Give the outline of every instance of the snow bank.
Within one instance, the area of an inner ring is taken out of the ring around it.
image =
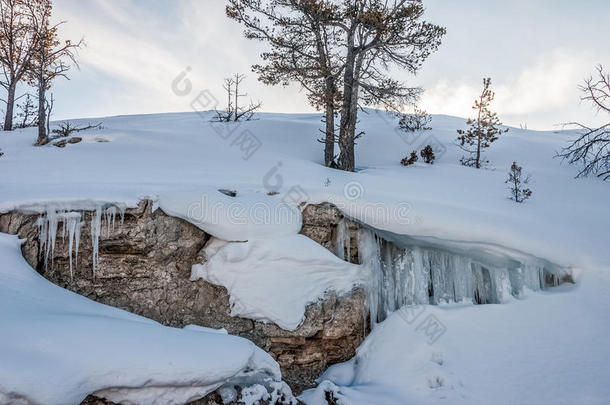
[[[610,352],[607,337],[610,333],[610,313],[606,310],[610,291],[610,278],[605,272],[591,272],[578,286],[564,285],[556,288],[553,293],[532,294],[527,300],[514,300],[508,305],[471,305],[411,306],[395,312],[375,328],[358,350],[356,357],[349,362],[333,366],[322,376],[317,389],[306,391],[301,398],[307,405],[327,405],[321,400],[329,390],[345,404],[362,405],[381,403],[389,405],[450,403],[458,405],[487,404],[563,405],[584,404],[598,405],[610,403],[610,387],[607,383]]]
[[[206,187],[195,193],[169,193],[159,195],[159,206],[166,213],[189,221],[215,237],[229,241],[246,241],[252,239],[277,238],[298,233],[302,224],[301,211],[294,205],[288,204],[275,195],[270,196],[262,192],[240,192],[234,197],[229,196],[219,190]]]
[[[259,384],[268,387],[280,381],[281,376],[278,364],[266,353],[247,340],[205,329],[189,328],[184,330],[166,327],[147,319],[94,302],[51,284],[29,267],[22,257],[17,237],[0,234],[0,323],[2,331],[0,335],[0,404],[79,404],[88,394],[95,393],[116,402],[159,404],[180,404],[199,398],[228,383],[234,382],[245,385]]]
[[[335,368],[327,377],[335,382],[337,394],[353,403],[439,403],[443,396],[451,403],[542,403],[547,404],[610,403],[608,388],[608,312],[610,260],[607,237],[610,226],[608,184],[595,179],[573,179],[579,168],[563,164],[553,156],[576,135],[569,131],[537,132],[513,128],[490,148],[487,154],[494,167],[480,171],[457,164],[462,153],[455,144],[456,130],[465,127],[465,119],[434,115],[431,131],[406,137],[396,132],[396,121],[383,113],[367,111],[361,115],[360,129],[366,132],[357,146],[358,171],[351,174],[323,167],[319,142],[320,115],[260,114],[260,120],[242,123],[224,132],[199,113],[105,117],[103,134],[83,134],[84,142],[61,149],[50,146],[34,148],[35,128],[0,135],[0,146],[5,154],[0,161],[0,213],[25,204],[58,201],[119,201],[133,207],[141,197],[157,195],[164,211],[188,219],[220,239],[249,242],[221,246],[206,267],[195,269],[194,276],[214,278],[231,290],[235,313],[249,313],[267,320],[285,318],[285,327],[298,324],[304,305],[327,288],[315,286],[320,274],[341,286],[340,265],[320,252],[311,252],[315,264],[287,255],[305,249],[295,235],[301,221],[246,221],[257,201],[266,201],[268,213],[282,201],[333,202],[351,217],[376,228],[402,235],[458,242],[464,249],[500,247],[525,253],[563,266],[583,269],[576,288],[564,294],[542,292],[506,305],[423,307],[442,321],[447,330],[433,350],[443,352],[444,366],[430,361],[432,353],[418,341],[422,331],[393,315],[376,331],[353,364]],[[5,322],[15,339],[1,348],[2,392],[24,392],[46,404],[48,392],[83,392],[115,386],[112,373],[136,387],[148,384],[140,368],[145,349],[167,360],[169,353],[150,346],[180,334],[180,347],[190,348],[192,356],[175,363],[185,367],[206,350],[193,343],[206,333],[165,329],[136,317],[125,320],[122,312],[108,309],[117,320],[76,316],[93,303],[79,298],[38,302],[44,295],[27,288],[41,280],[13,290],[11,301],[3,290],[0,300],[14,318],[20,309],[28,316]],[[519,205],[507,199],[506,172],[515,159],[532,177],[533,198]],[[119,361],[106,346],[88,345],[100,336],[111,343],[118,328],[139,339],[132,352],[120,354],[134,360],[133,367],[115,367]],[[428,143],[440,149],[435,165],[416,164],[407,168],[399,166],[400,158]],[[260,141],[256,152],[245,154],[235,139],[246,132]],[[69,358],[75,373],[64,379],[65,362],[50,363],[71,350],[85,358]],[[4,263],[23,265],[14,243],[0,255]],[[206,195],[210,204],[223,203],[218,219],[196,205]],[[63,334],[49,313],[60,300],[59,314],[70,321]],[[4,358],[12,359],[7,364],[41,364],[41,370],[15,366],[9,375]],[[182,374],[191,386],[221,384],[216,379],[192,383],[193,374]],[[241,199],[247,213],[234,216],[228,207]],[[10,358],[11,353],[26,353],[34,347],[38,350],[29,360]],[[48,335],[61,355],[42,351]],[[155,363],[153,368],[164,382],[170,370]],[[80,302],[67,316],[63,304],[72,300]],[[39,312],[44,321],[35,330],[30,321]],[[217,192],[218,188],[238,191],[235,199]],[[249,355],[245,355],[223,378],[242,367]],[[76,327],[88,328],[89,334],[69,332]],[[84,384],[76,389],[63,386],[78,380]],[[39,346],[14,347],[19,342],[34,342]],[[25,322],[29,329],[19,335],[16,328]],[[10,277],[3,275],[0,284],[11,285]],[[40,394],[26,389],[40,384]],[[93,142],[99,135],[111,142]],[[112,371],[104,376],[90,370]],[[413,371],[423,366],[421,376]],[[434,376],[443,378],[441,387]]]
[[[51,146],[33,148],[34,129],[19,130],[0,136],[0,147],[5,153],[0,163],[2,178],[0,182],[0,213],[25,203],[80,200],[119,201],[133,205],[141,198],[186,193],[199,194],[186,198],[188,205],[167,199],[163,207],[169,213],[188,216],[190,204],[207,194],[210,202],[228,204],[259,194],[272,205],[284,200],[295,190],[299,190],[301,199],[313,203],[333,201],[350,216],[374,227],[399,234],[493,244],[515,249],[565,266],[610,268],[610,252],[603,237],[610,225],[607,209],[610,199],[606,183],[593,179],[573,179],[579,168],[565,165],[553,156],[576,135],[573,131],[531,131],[512,128],[486,152],[493,165],[488,171],[459,166],[462,151],[455,145],[456,129],[465,128],[465,119],[434,115],[430,131],[405,137],[397,131],[397,120],[382,112],[368,110],[360,116],[360,129],[367,133],[358,142],[357,153],[358,173],[347,173],[323,167],[319,142],[320,115],[314,114],[260,114],[258,120],[227,127],[231,132],[209,122],[212,113],[185,113],[107,117],[102,132],[82,133],[85,141],[62,149]],[[508,201],[505,181],[509,167],[515,159],[532,178],[533,197],[523,205]],[[201,225],[222,239],[243,240],[250,238],[250,229],[258,234],[293,232],[287,219],[280,227],[233,224],[234,233],[220,234],[205,215],[199,215]],[[434,165],[419,164],[406,168],[399,165],[401,157],[429,142],[440,150]],[[236,139],[243,134],[256,137],[258,149],[244,153]],[[235,199],[218,193],[218,189],[236,190]],[[219,223],[229,223],[231,219],[222,213]],[[100,135],[111,142],[93,142]],[[266,196],[269,191],[279,192],[277,196]]]
[[[351,291],[354,285],[367,283],[369,275],[364,267],[344,262],[315,242],[302,235],[293,235],[280,238],[266,239],[258,239],[243,243],[230,243],[216,239],[209,242],[205,249],[206,263],[193,266],[191,280],[201,279],[226,287],[230,295],[231,315],[272,322],[287,330],[295,330],[303,320],[307,305],[315,302],[324,297],[325,293],[332,291],[340,295]]]

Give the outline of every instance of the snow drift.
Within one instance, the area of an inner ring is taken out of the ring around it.
[[[30,268],[21,256],[19,239],[0,233],[0,323],[2,331],[0,335],[0,405],[25,404],[78,404],[91,392],[116,402],[158,404],[181,404],[197,399],[225,385],[237,384],[246,386],[257,384],[268,387],[269,391],[287,390],[281,383],[281,375],[278,364],[266,353],[247,340],[202,328],[175,329],[163,326],[145,318],[94,302],[53,285]]]

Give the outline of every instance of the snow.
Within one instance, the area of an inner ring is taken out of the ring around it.
[[[228,196],[219,190],[206,187],[198,187],[198,192],[161,194],[158,196],[159,206],[163,211],[171,215],[185,219],[218,238],[229,241],[246,241],[250,239],[275,238],[296,234],[300,231],[302,223],[301,212],[294,204],[290,204],[276,197],[268,195],[262,192],[241,192],[235,197]]]
[[[289,329],[299,326],[306,306],[332,291],[345,292],[368,277],[371,266],[350,265],[297,234],[302,222],[297,206],[331,201],[351,218],[373,227],[379,235],[397,237],[406,244],[415,241],[420,253],[441,249],[467,261],[507,271],[494,289],[497,304],[479,305],[438,297],[437,306],[426,305],[423,299],[402,310],[410,316],[417,308],[441,321],[445,333],[431,345],[426,330],[394,310],[409,300],[388,305],[381,320],[351,363],[331,368],[318,390],[305,394],[307,404],[317,404],[325,389],[334,390],[340,403],[449,403],[598,404],[610,402],[608,389],[610,348],[607,343],[610,258],[606,233],[610,226],[608,184],[595,179],[573,179],[578,170],[553,157],[576,133],[568,131],[531,131],[512,128],[486,153],[493,166],[483,171],[460,166],[455,130],[466,126],[463,118],[434,116],[431,131],[406,137],[396,132],[396,121],[382,112],[368,111],[361,115],[360,128],[366,132],[357,145],[357,173],[347,173],[323,167],[319,138],[320,114],[260,114],[258,120],[224,127],[209,122],[212,112],[103,117],[104,129],[83,133],[83,142],[61,149],[51,146],[33,148],[34,129],[0,134],[0,213],[17,208],[39,212],[59,225],[63,214],[100,209],[100,226],[83,217],[83,232],[90,231],[94,241],[116,214],[104,212],[107,203],[133,208],[141,198],[152,198],[159,209],[190,221],[217,238],[206,250],[209,262],[193,267],[193,275],[224,286],[230,291],[233,314],[277,323]],[[187,369],[196,353],[215,355],[214,345],[192,343],[213,332],[166,329],[136,317],[106,309],[130,326],[101,329],[98,310],[85,311],[93,304],[86,300],[70,313],[83,314],[63,328],[87,327],[72,335],[48,320],[37,326],[54,332],[25,334],[21,351],[0,344],[0,349],[14,354],[8,364],[42,364],[35,379],[42,382],[39,394],[26,390],[35,373],[30,370],[2,374],[0,384],[11,384],[11,392],[41,395],[42,403],[54,403],[43,396],[54,390],[80,397],[85,391],[116,387],[104,371],[112,370],[133,387],[146,385],[140,363],[118,371],[104,344],[86,352],[85,340],[95,343],[98,335],[113,343],[119,329],[124,340],[139,340],[128,355],[142,361],[145,349]],[[37,300],[22,284],[3,275],[0,283],[15,293],[0,297],[12,310],[13,318],[1,324],[17,329],[34,317],[46,317],[60,303],[36,306]],[[85,353],[83,360],[74,359],[75,373],[70,375],[50,372],[47,354],[30,353],[43,338],[65,342],[76,353]],[[509,167],[515,159],[532,178],[533,198],[520,205],[509,200],[505,181]],[[576,286],[565,285],[545,291],[532,292],[542,270],[569,269],[577,280]],[[430,143],[442,151],[434,165],[399,166],[400,158]],[[224,362],[208,363],[226,379],[242,370],[246,356],[236,349]],[[198,374],[153,368],[160,380],[180,375],[180,384]],[[258,139],[257,150],[244,150],[237,139],[245,134]],[[1,266],[17,261],[18,248],[0,251]],[[162,340],[176,342],[184,351],[149,350]],[[191,388],[218,386],[222,378],[189,384]],[[521,267],[526,277],[514,286],[510,274]],[[339,226],[339,240],[346,248],[346,228]],[[74,244],[77,252],[79,225],[75,225]],[[192,395],[182,388],[175,398]],[[235,190],[235,198],[218,190]],[[138,328],[152,328],[156,332],[149,334]],[[217,333],[215,339],[234,339]],[[52,248],[50,233],[45,247]],[[28,292],[21,300],[16,291]]]
[[[361,128],[367,134],[359,140],[357,151],[358,173],[346,173],[322,167],[321,145],[316,140],[319,135],[320,116],[316,114],[290,115],[261,113],[258,120],[239,124],[226,131],[209,121],[213,113],[180,113],[99,118],[105,129],[82,133],[85,141],[62,149],[51,146],[32,148],[33,129],[20,130],[0,136],[0,147],[5,153],[1,161],[0,212],[29,204],[66,203],[84,201],[120,202],[133,207],[140,198],[165,196],[168,200],[165,208],[188,214],[188,207],[207,198],[210,203],[232,204],[236,200],[218,193],[219,189],[235,190],[241,198],[268,204],[291,200],[313,203],[333,201],[350,216],[374,227],[396,233],[476,243],[481,242],[507,247],[565,266],[583,267],[610,266],[610,253],[601,237],[608,227],[607,207],[610,202],[606,184],[595,179],[574,179],[577,168],[562,164],[554,155],[575,133],[570,131],[538,132],[513,128],[494,144],[487,155],[493,166],[488,170],[476,170],[460,166],[458,162],[461,153],[454,143],[457,128],[465,127],[464,119],[434,115],[431,131],[407,138],[396,133],[396,121],[382,112],[370,112],[361,115]],[[514,159],[533,177],[533,197],[524,204],[510,202],[504,180]],[[421,163],[406,168],[399,165],[400,159],[422,143],[433,143],[447,150],[432,166]],[[254,154],[245,153],[235,141],[238,134],[252,134],[261,142]],[[173,193],[183,195],[183,201],[170,200]],[[291,221],[286,218],[279,228],[287,229]],[[269,232],[284,232],[267,225]],[[95,142],[100,136],[111,142]],[[244,233],[237,237],[246,240],[244,225]],[[271,190],[280,194],[267,196]]]
[[[525,300],[514,300],[505,305],[424,305],[395,312],[369,335],[353,360],[330,368],[321,379],[325,381],[315,390],[308,391],[300,398],[310,405],[326,405],[321,399],[325,390],[333,390],[350,405],[381,403],[390,405],[415,404],[540,404],[610,404],[610,388],[607,383],[609,351],[606,337],[610,332],[610,314],[605,310],[610,294],[610,278],[606,272],[593,272],[579,280],[578,286],[561,286],[549,293],[532,294]],[[428,317],[434,317],[442,324],[444,333],[431,344],[430,337],[434,331],[421,326]]]
[[[305,236],[295,234],[277,239],[258,239],[242,243],[228,242],[216,239],[208,243],[204,251],[207,261],[203,264],[193,266],[191,280],[203,279],[209,282],[226,287],[230,295],[231,315],[274,323],[287,330],[295,330],[303,320],[307,305],[316,302],[328,292],[332,291],[342,295],[350,292],[355,285],[367,283],[368,273],[359,266],[342,261],[320,245]]]
[[[127,404],[181,404],[198,398],[226,384],[277,386],[281,377],[279,366],[269,355],[247,340],[214,331],[196,328],[179,329],[166,327],[144,318],[94,302],[53,285],[36,273],[23,259],[17,237],[0,234],[0,322],[2,329],[0,344],[0,404],[79,404],[89,393]]]

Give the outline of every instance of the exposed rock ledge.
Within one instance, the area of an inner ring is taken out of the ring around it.
[[[51,282],[96,301],[148,317],[168,326],[181,327],[192,324],[214,328],[225,328],[229,333],[248,338],[272,355],[281,366],[285,381],[297,392],[314,385],[314,381],[328,365],[349,360],[368,332],[365,311],[365,292],[358,288],[346,296],[329,295],[319,302],[308,307],[304,322],[294,331],[285,331],[275,325],[230,316],[229,298],[226,289],[201,280],[194,282],[189,281],[191,266],[206,260],[200,253],[210,236],[187,221],[166,215],[161,209],[152,212],[152,201],[142,201],[137,208],[126,210],[123,225],[103,226],[99,241],[99,262],[94,280],[92,270],[93,243],[88,232],[94,212],[85,212],[86,223],[79,246],[78,261],[74,266],[72,282],[70,278],[68,238],[63,239],[59,230],[54,251],[45,267],[44,255],[39,255],[38,214],[12,212],[0,215],[0,232],[16,234],[28,241],[22,247],[23,254],[28,263]],[[311,205],[304,210],[302,233],[334,252],[337,227],[343,217],[336,208],[328,205]],[[349,222],[349,232],[354,234],[349,260],[357,263],[356,226]],[[214,403],[212,398],[206,398],[204,403]],[[93,398],[87,404],[97,404]]]

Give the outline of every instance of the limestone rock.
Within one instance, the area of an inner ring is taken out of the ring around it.
[[[345,221],[349,230],[350,238],[350,263],[359,264],[358,253],[358,230],[361,228],[359,224],[345,217],[338,208],[331,204],[327,203],[321,204],[314,204],[306,206],[303,212],[303,224],[301,233],[320,244],[332,252],[336,254],[337,246],[337,229],[341,221]]]
[[[285,380],[296,394],[315,385],[314,381],[329,365],[350,360],[368,332],[366,319],[365,292],[359,288],[342,297],[331,294],[307,308],[304,322],[294,331],[286,331],[276,325],[230,316],[229,296],[225,288],[199,280],[193,283],[189,279],[192,265],[206,260],[200,252],[210,237],[204,231],[181,219],[169,216],[160,210],[152,211],[152,202],[144,201],[136,208],[126,210],[122,226],[118,217],[114,226],[103,220],[99,244],[99,263],[93,279],[92,262],[92,241],[90,236],[92,212],[85,212],[78,258],[71,281],[69,271],[68,238],[63,239],[59,230],[53,256],[46,265],[39,252],[38,229],[35,223],[39,216],[14,212],[0,215],[0,232],[15,234],[27,240],[22,247],[24,257],[28,263],[51,282],[102,303],[123,309],[150,318],[168,326],[181,327],[191,324],[215,328],[224,328],[230,333],[247,338],[271,354],[279,362]],[[307,206],[304,213],[303,233],[330,249],[334,249],[333,237],[342,215],[331,205]],[[357,262],[356,229],[353,236],[352,256]]]

